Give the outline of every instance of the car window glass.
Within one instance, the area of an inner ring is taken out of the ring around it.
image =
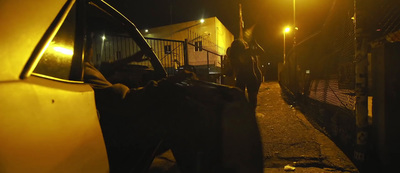
[[[125,29],[122,23],[120,23],[115,19],[107,13],[99,9],[95,6],[90,6],[89,10],[88,19],[88,30],[91,34],[93,42],[92,44],[93,52],[91,60],[96,67],[100,69],[104,69],[107,64],[119,62],[123,62],[124,68],[129,68],[134,69],[139,68],[149,70],[154,70],[150,62],[148,57],[146,55],[138,57],[140,60],[131,57],[140,51],[141,49],[136,42]]]
[[[62,79],[69,79],[69,76],[71,68],[72,60],[74,52],[75,26],[76,11],[74,6],[69,13],[64,22],[55,36],[51,42],[50,42],[40,60],[34,71],[34,73],[42,74],[48,76],[54,77]]]
[[[141,50],[134,39],[126,35],[120,35],[119,33],[105,32],[96,33],[94,37],[93,48],[93,57],[92,62],[97,67],[101,67],[102,64],[114,63],[119,62],[123,62],[123,60],[127,60],[125,65],[136,66],[141,66],[144,68],[153,69],[148,57],[145,55],[138,59],[130,58]]]

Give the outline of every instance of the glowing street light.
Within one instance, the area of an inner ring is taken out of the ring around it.
[[[290,27],[286,27],[284,30],[284,33],[286,33],[290,32]]]
[[[290,32],[290,27],[286,27],[285,29],[284,27],[283,34],[283,64],[287,63],[286,62],[286,40],[285,42],[286,37],[286,33]]]
[[[204,23],[206,21],[204,19],[200,19],[200,23]]]

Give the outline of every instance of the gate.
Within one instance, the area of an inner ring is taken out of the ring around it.
[[[223,56],[219,54],[214,51],[212,51],[213,47],[200,36],[197,36],[196,39],[192,39],[191,41],[184,41],[164,39],[154,38],[145,38],[150,45],[166,70],[169,75],[175,75],[178,70],[185,68],[190,70],[196,73],[197,77],[201,80],[219,83],[221,83],[221,62]]]
[[[214,48],[206,43],[203,45],[196,45],[185,40],[185,41],[174,40],[154,38],[145,38],[159,59],[162,65],[165,69],[168,75],[171,76],[175,75],[179,69],[183,69],[185,67],[193,70],[200,79],[203,80],[212,82],[221,83],[221,66],[222,56],[212,51]],[[100,67],[102,62],[112,62],[132,55],[140,50],[138,46],[132,38],[125,36],[108,34],[96,39],[99,39],[94,42],[94,52],[95,56],[94,62],[96,67]],[[151,68],[151,63],[148,61],[134,63],[138,65],[146,66]]]
[[[168,74],[169,75],[174,75],[180,67],[184,66],[185,64],[184,45],[184,41],[170,40],[166,39],[150,38],[146,38],[147,41],[159,59],[161,63],[164,67]]]

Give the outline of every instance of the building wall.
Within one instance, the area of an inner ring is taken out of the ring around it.
[[[400,55],[399,51],[400,47],[400,42],[378,44],[372,51],[373,80],[372,97],[373,95],[372,108],[372,127],[373,131],[372,136],[373,145],[376,153],[383,167],[390,167],[390,165],[396,164],[400,159],[400,133],[399,135],[400,128],[398,124],[400,120],[398,104],[400,101],[400,91],[399,93],[400,81],[399,79],[400,73],[399,67],[400,63]]]
[[[189,43],[188,49],[189,63],[191,65],[197,66],[202,65],[207,65],[219,67],[221,66],[221,57],[214,54],[224,55],[226,54],[226,50],[230,45],[234,38],[233,34],[215,17],[211,17],[203,20],[206,20],[202,23],[198,20],[164,26],[154,28],[146,29],[149,31],[145,33],[145,29],[141,30],[143,35],[148,38],[155,38],[184,41],[186,38]],[[202,47],[207,50],[215,53],[216,54],[208,53],[208,57],[206,51],[195,51],[195,47],[190,45],[195,43],[197,41],[202,41]],[[158,45],[163,47],[165,45]]]
[[[217,45],[219,45],[218,53],[222,55],[225,55],[226,53],[226,49],[230,46],[234,39],[234,35],[216,18],[215,17],[216,35],[216,41]]]

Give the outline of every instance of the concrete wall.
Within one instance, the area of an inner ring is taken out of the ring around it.
[[[372,133],[372,139],[375,152],[383,166],[390,166],[394,164],[397,164],[400,159],[400,126],[398,125],[400,121],[400,112],[398,107],[400,102],[400,94],[399,90],[400,86],[400,42],[395,43],[385,43],[373,48],[372,52],[373,92],[372,90],[373,98],[373,105],[372,109],[373,117],[372,122],[373,126]]]

